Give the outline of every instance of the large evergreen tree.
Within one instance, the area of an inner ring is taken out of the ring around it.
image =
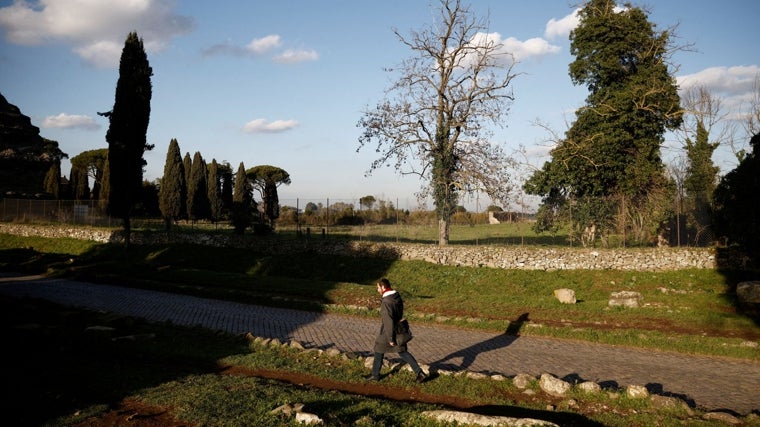
[[[208,219],[210,215],[210,211],[207,186],[207,166],[199,151],[193,157],[189,179],[187,185],[187,202],[188,216],[191,221],[204,219]]]
[[[192,167],[192,159],[189,152],[186,152],[185,156],[183,158],[183,164],[185,176],[185,181],[186,185],[189,185],[190,179],[190,175]],[[189,209],[185,208],[185,214],[187,215],[188,210]]]
[[[177,139],[171,139],[167,152],[163,175],[159,191],[159,206],[167,231],[169,231],[172,223],[183,217],[186,207],[186,184],[185,180],[184,165]]]
[[[147,144],[146,137],[150,118],[152,90],[151,78],[152,73],[142,41],[134,31],[127,36],[121,56],[113,109],[103,115],[109,118],[109,128],[105,137],[109,147],[110,196],[108,206],[109,214],[122,219],[125,233],[125,246],[129,246],[131,234],[131,216],[134,206],[140,199],[143,181],[142,176],[145,163],[143,158],[144,152],[153,149],[152,145]]]
[[[265,219],[270,228],[274,229],[277,218],[279,218],[279,201],[277,189],[281,184],[289,185],[291,181],[289,174],[281,168],[269,165],[260,165],[252,168],[247,171],[247,175],[253,184],[253,188],[260,194],[262,202]]]
[[[90,190],[88,177],[88,173],[86,169],[76,164],[72,164],[70,172],[70,183],[74,199],[82,201],[82,200],[90,200]]]
[[[627,5],[621,9],[614,0],[588,0],[580,11],[580,24],[571,33],[571,52],[575,57],[569,68],[570,78],[575,85],[585,85],[589,91],[586,104],[576,112],[576,120],[551,152],[552,159],[531,177],[525,185],[526,192],[544,196],[537,224],[538,230],[552,227],[556,218],[569,219],[577,234],[589,223],[593,223],[603,233],[615,232],[624,236],[631,230],[638,241],[645,241],[657,227],[665,214],[664,207],[669,196],[660,150],[666,131],[676,128],[681,122],[682,116],[676,82],[668,68],[668,56],[672,51],[670,32],[657,30],[655,25],[649,22],[645,10]]]
[[[61,175],[60,160],[55,160],[48,171],[45,177],[44,184],[44,191],[50,194],[53,198],[58,199],[60,195],[60,185]]]
[[[231,221],[236,234],[243,234],[245,229],[251,225],[252,221],[252,214],[254,206],[251,183],[247,176],[243,162],[241,162],[236,173],[233,194],[233,204],[231,216]]]
[[[207,182],[207,190],[210,213],[210,218],[213,223],[215,223],[221,218],[222,214],[223,206],[221,194],[221,184],[218,165],[215,159],[212,159],[212,162],[208,165]]]
[[[688,160],[688,164],[684,181],[684,185],[691,210],[689,221],[694,230],[694,244],[703,244],[710,240],[713,234],[707,232],[711,224],[713,193],[717,184],[719,168],[713,164],[712,157],[713,153],[719,144],[715,142],[711,143],[708,139],[709,135],[702,121],[697,123],[696,137],[693,142],[689,137],[686,141],[686,152]]]
[[[108,209],[108,204],[111,196],[110,177],[110,169],[108,159],[106,155],[106,159],[103,165],[101,184],[99,191],[99,195],[98,204],[100,210],[105,213]]]
[[[745,250],[750,252],[755,262],[760,261],[760,206],[757,201],[760,187],[760,133],[753,136],[750,141],[751,151],[742,160],[736,168],[725,175],[721,180],[714,192],[714,228],[718,235],[724,238],[728,244],[737,244]]]
[[[231,165],[227,162],[223,162],[222,164],[218,165],[221,184],[221,193],[222,209],[223,215],[227,215],[231,212],[233,203],[233,174]]]
[[[71,162],[72,166],[86,171],[89,179],[92,183],[91,199],[100,199],[100,194],[103,183],[103,172],[108,155],[108,149],[104,148],[102,149],[86,150],[71,158]]]

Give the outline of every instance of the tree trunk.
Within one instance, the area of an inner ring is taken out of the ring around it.
[[[126,215],[123,220],[124,232],[125,245],[125,249],[129,249],[130,245],[131,237],[131,226],[130,215]]]
[[[438,223],[439,246],[445,246],[449,244],[449,232],[450,220],[441,218]]]

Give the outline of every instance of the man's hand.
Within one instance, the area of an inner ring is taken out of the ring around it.
[[[396,346],[396,343],[395,342],[391,342],[388,344],[392,347]]]

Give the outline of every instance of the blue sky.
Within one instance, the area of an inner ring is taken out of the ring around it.
[[[380,101],[393,76],[383,71],[413,54],[392,34],[393,27],[407,35],[432,23],[437,0],[331,1],[170,1],[138,0],[132,1],[70,0],[15,1],[0,0],[0,92],[39,127],[44,137],[58,141],[61,149],[72,157],[86,150],[106,147],[107,120],[96,113],[112,109],[120,55],[126,35],[134,29],[143,40],[154,74],[151,120],[147,137],[156,148],[147,154],[146,180],[161,178],[169,140],[177,138],[182,154],[200,152],[206,161],[230,162],[235,170],[241,160],[247,168],[262,164],[277,165],[290,173],[293,184],[279,188],[281,204],[304,206],[308,201],[357,203],[360,197],[371,195],[409,209],[419,207],[414,195],[422,184],[416,176],[400,177],[390,167],[364,176],[376,153],[366,148],[357,153],[361,110]],[[561,136],[573,119],[572,112],[584,102],[586,89],[573,86],[566,71],[572,59],[567,36],[574,24],[572,1],[473,0],[469,3],[476,14],[490,17],[489,33],[496,33],[519,61],[514,70],[522,74],[514,82],[515,100],[502,128],[495,128],[494,138],[508,153],[523,147],[529,156],[518,158],[526,165],[514,174],[518,185],[533,166],[541,166],[550,147],[551,133],[535,124],[538,120]],[[758,51],[760,3],[753,0],[649,0],[650,20],[663,29],[678,24],[676,43],[694,45],[692,50],[678,52],[673,58],[681,87],[700,83],[720,97],[730,117],[738,117],[747,107],[760,66]],[[737,165],[728,147],[722,147],[713,159],[725,172]],[[662,155],[667,159],[679,155],[676,135],[669,135]],[[480,197],[462,200],[469,210],[483,210],[489,202]],[[63,172],[68,175],[69,163],[63,163]]]

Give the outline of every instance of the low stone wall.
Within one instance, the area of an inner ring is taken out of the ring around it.
[[[55,226],[43,226],[8,223],[0,223],[0,233],[27,237],[34,236],[53,238],[72,238],[82,240],[90,240],[102,243],[106,243],[110,241],[116,241],[123,240],[120,235],[110,230],[99,228],[77,227]]]
[[[189,233],[172,235],[171,241],[177,243],[187,243],[221,247],[239,247],[274,254],[312,252],[351,256],[370,256],[390,259],[421,260],[437,264],[462,266],[536,270],[605,269],[647,271],[658,271],[694,268],[701,269],[717,268],[715,248],[632,248],[626,249],[550,248],[515,246],[469,246],[451,245],[443,248],[433,244],[416,244],[402,243],[323,240],[319,238],[286,240],[248,235],[241,236]],[[0,233],[24,236],[66,237],[104,242],[119,242],[124,240],[121,232],[96,228],[46,226],[0,223]],[[136,244],[169,243],[166,233],[133,233],[132,242]]]

